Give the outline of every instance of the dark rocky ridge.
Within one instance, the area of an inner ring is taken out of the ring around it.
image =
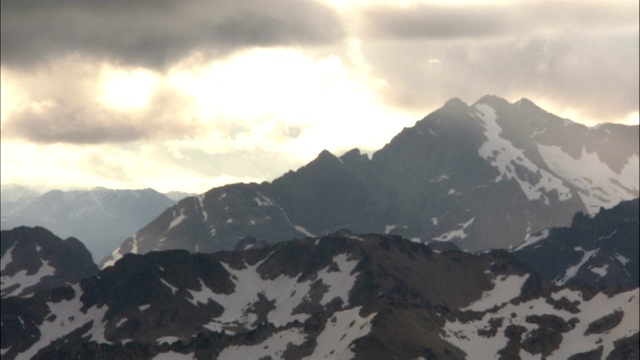
[[[610,209],[603,209],[592,218],[582,213],[576,213],[570,227],[548,229],[518,247],[513,253],[515,257],[531,270],[535,271],[548,281],[554,281],[560,285],[567,283],[582,284],[599,287],[609,284],[616,284],[625,289],[631,289],[639,286],[639,263],[640,213],[639,208],[640,200],[636,199],[628,201],[624,201]],[[574,268],[569,275],[569,268]],[[539,236],[541,240],[534,240]]]
[[[389,235],[356,235],[345,230],[320,238],[305,238],[242,251],[210,254],[191,254],[183,250],[152,252],[143,255],[127,254],[120,261],[73,286],[64,286],[39,292],[30,298],[11,297],[2,301],[2,355],[9,360],[31,354],[36,359],[108,358],[113,359],[151,359],[160,354],[189,354],[199,359],[224,358],[261,358],[271,353],[274,358],[299,359],[305,356],[320,358],[327,346],[344,355],[358,359],[383,358],[409,358],[454,359],[477,358],[463,339],[481,338],[504,358],[552,354],[572,348],[563,340],[570,333],[604,337],[601,355],[633,354],[633,329],[628,329],[631,310],[623,308],[623,315],[603,309],[599,315],[581,310],[592,301],[602,301],[603,296],[622,306],[637,306],[638,290],[620,294],[620,289],[603,293],[584,287],[558,289],[528,271],[508,251],[498,250],[476,255],[452,249],[437,253],[427,246]],[[45,343],[40,329],[50,329],[62,320],[67,325],[54,327],[61,337]],[[276,352],[274,338],[285,343]],[[540,303],[547,304],[547,310],[534,311]],[[455,330],[458,323],[471,323],[462,330]],[[327,332],[338,336],[329,342]],[[590,349],[580,349],[582,353],[595,353]],[[229,311],[239,311],[226,320]]]
[[[62,240],[46,229],[39,227],[18,227],[11,230],[5,230],[1,231],[2,276],[3,280],[2,289],[2,297],[13,296],[28,296],[42,290],[54,288],[66,284],[78,283],[82,278],[88,277],[96,273],[98,269],[86,247],[78,239],[70,238]],[[43,275],[37,279],[32,278],[38,274],[42,267]],[[30,276],[33,282],[26,281]],[[43,271],[49,267],[51,271]]]

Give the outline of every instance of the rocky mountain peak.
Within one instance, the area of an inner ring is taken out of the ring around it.
[[[320,152],[316,158],[309,163],[310,166],[317,166],[321,164],[323,164],[320,166],[325,166],[329,164],[334,164],[332,165],[340,164],[343,162],[335,155],[329,151],[325,149]]]
[[[450,99],[445,102],[444,107],[449,108],[465,108],[469,106],[463,101],[459,98],[455,97]]]
[[[49,289],[66,284],[78,283],[83,278],[97,273],[97,267],[86,247],[76,238],[61,239],[43,227],[28,227],[24,226],[1,231],[2,249],[2,297],[13,296],[29,296],[40,290]]]
[[[500,109],[510,106],[511,104],[505,99],[495,95],[485,95],[475,102],[473,106],[475,106],[479,104],[487,104],[497,110]]]
[[[348,163],[368,162],[370,160],[368,155],[366,154],[362,154],[361,151],[357,148],[355,148],[350,150],[343,154],[340,158],[343,162]]]
[[[421,242],[450,241],[460,248],[471,251],[500,247],[516,246],[533,233],[548,227],[569,225],[576,211],[594,214],[602,207],[610,208],[620,201],[638,197],[637,155],[638,139],[627,135],[639,127],[631,127],[627,133],[606,128],[597,132],[550,114],[524,99],[514,105],[492,94],[477,101],[472,108],[456,97],[412,126],[405,128],[370,158],[355,148],[338,158],[329,151],[323,151],[307,165],[235,197],[207,196],[206,201],[192,200],[176,206],[154,225],[140,230],[135,241],[141,246],[133,246],[133,239],[117,251],[121,254],[133,250],[169,249],[168,244],[193,251],[193,244],[185,244],[185,234],[198,234],[199,249],[232,251],[240,240],[248,236],[266,242],[281,241],[297,236],[330,232],[343,228],[360,233],[370,232],[396,234]],[[208,217],[202,216],[198,206],[202,205]]]

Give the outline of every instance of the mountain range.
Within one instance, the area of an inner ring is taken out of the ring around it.
[[[24,191],[18,192],[14,186],[3,192],[1,228],[7,230],[20,226],[41,226],[64,238],[74,237],[83,241],[94,257],[95,261],[99,261],[111,252],[129,235],[152,220],[167,208],[175,204],[175,201],[152,189],[134,190],[115,190],[99,187],[89,190],[75,190],[69,191],[53,190],[34,197],[33,193],[27,192],[28,196],[21,195]],[[13,201],[4,201],[17,198]],[[4,199],[5,194],[9,199]]]
[[[639,359],[639,271],[638,126],[606,125],[588,128],[545,112],[526,99],[513,103],[488,95],[469,107],[456,98],[392,139],[387,145],[370,156],[354,149],[338,157],[325,150],[309,164],[270,182],[226,185],[164,207],[159,216],[140,228],[97,267],[81,241],[63,234],[63,240],[45,228],[20,226],[1,231],[2,305],[0,312],[0,354],[3,359],[373,359]],[[80,194],[60,192],[17,201],[24,209],[49,198],[35,208],[36,217],[75,222],[96,221],[94,232],[103,233],[105,219],[149,210],[131,199],[146,197],[134,191],[117,192],[100,188]]]
[[[448,241],[465,250],[472,251],[496,248],[512,248],[542,229],[569,225],[577,212],[593,215],[622,201],[638,197],[639,190],[638,126],[611,124],[589,127],[550,114],[524,98],[512,104],[497,96],[485,96],[472,105],[453,99],[409,128],[405,128],[386,145],[371,156],[354,149],[338,157],[325,150],[315,160],[295,171],[290,171],[271,182],[229,185],[212,189],[203,194],[181,200],[124,241],[111,255],[102,261],[101,268],[110,265],[125,254],[171,249],[183,249],[193,252],[210,252],[234,249],[247,238],[264,243],[272,243],[300,237],[327,234],[343,228],[356,233],[383,233],[400,235],[418,242]]]
[[[629,359],[638,358],[638,287],[627,290],[613,284],[597,289],[583,285],[555,285],[522,265],[512,253],[500,249],[474,254],[453,250],[443,252],[393,235],[356,235],[345,230],[322,237],[309,237],[241,251],[206,254],[175,250],[125,255],[118,262],[78,282],[45,289],[31,295],[4,298],[1,311],[2,357],[9,359],[61,359],[98,358],[121,359],[251,359],[266,358],[299,359],[345,358],[363,359],[489,359],[541,358],[552,359]]]
[[[29,188],[15,184],[0,184],[0,202],[3,206],[4,211],[4,205],[21,201],[27,201],[31,199],[35,198],[41,195],[39,192]]]

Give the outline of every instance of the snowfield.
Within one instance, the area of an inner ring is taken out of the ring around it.
[[[568,311],[556,309],[544,298],[538,298],[515,305],[510,302],[502,305],[495,312],[488,312],[479,320],[473,320],[469,322],[450,321],[446,323],[443,338],[466,352],[473,359],[491,359],[498,358],[498,352],[506,347],[508,340],[503,331],[510,325],[518,325],[526,328],[526,333],[522,335],[523,340],[532,335],[532,332],[540,327],[536,324],[528,321],[526,316],[548,314],[557,316],[568,322],[573,318],[579,318],[578,322],[573,324],[567,332],[562,333],[562,341],[559,348],[551,353],[547,360],[565,360],[574,354],[590,351],[603,346],[603,359],[614,349],[613,341],[636,334],[640,328],[638,307],[639,290],[635,289],[627,292],[620,293],[610,298],[603,294],[599,294],[588,301],[584,299],[581,292],[564,289],[551,294],[551,299],[558,300],[564,297],[571,302],[579,300],[580,313],[574,314]],[[624,315],[620,323],[611,329],[600,334],[594,333],[588,334],[589,323],[620,310]],[[502,323],[494,336],[481,336],[482,331],[490,328],[491,319],[501,319]],[[522,348],[519,355],[523,359],[540,359],[540,354],[530,354]],[[491,304],[486,303],[481,307],[486,307]],[[482,298],[483,304],[487,300]],[[494,304],[499,306],[499,301]],[[469,308],[475,308],[472,304]]]

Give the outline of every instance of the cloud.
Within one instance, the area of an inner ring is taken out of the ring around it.
[[[390,39],[423,39],[438,40],[491,38],[554,31],[561,29],[565,31],[573,29],[636,28],[638,21],[638,3],[629,1],[592,1],[586,2],[564,1],[538,1],[534,2],[510,2],[505,3],[469,2],[465,4],[421,3],[412,3],[405,5],[389,3],[372,5],[362,11],[360,35],[367,38]]]
[[[364,1],[344,2],[335,9],[315,1],[130,0],[1,0],[0,40],[2,65],[2,182],[38,183],[48,187],[82,186],[135,187],[197,191],[237,180],[268,180],[313,159],[323,148],[338,154],[356,146],[369,151],[381,148],[393,135],[455,96],[471,103],[490,92],[513,101],[526,97],[558,115],[590,123],[637,118],[639,90],[638,2],[622,1],[454,2],[402,1],[400,5]]]
[[[118,63],[125,66],[140,66],[157,69],[163,69],[194,51],[202,52],[211,58],[227,54],[240,48],[255,46],[303,45],[308,46],[328,44],[338,41],[343,37],[342,23],[333,9],[314,1],[278,0],[266,2],[258,0],[225,1],[221,0],[185,0],[181,1],[155,0],[132,1],[126,0],[105,1],[91,0],[1,0],[1,57],[3,66],[28,68],[67,54],[79,54]]]
[[[369,72],[367,65],[358,60],[359,46],[352,41],[344,41],[342,51],[352,57],[352,61],[343,61],[337,55],[313,56],[291,48],[263,48],[240,51],[229,57],[210,62],[194,59],[179,63],[162,73],[91,63],[78,56],[52,62],[48,68],[32,72],[3,71],[7,79],[21,79],[8,82],[14,93],[24,93],[24,99],[2,118],[2,140],[28,141],[42,144],[124,144],[139,141],[175,141],[176,154],[188,154],[188,148],[195,147],[209,156],[245,151],[270,153],[300,162],[310,160],[325,148],[340,152],[356,146],[367,149],[379,149],[395,132],[417,120],[415,114],[408,116],[380,103],[375,90],[380,84]]]
[[[376,5],[365,10],[360,30],[364,57],[376,74],[387,82],[386,99],[399,107],[427,112],[439,106],[450,97],[460,97],[471,103],[486,94],[496,94],[514,100],[525,97],[550,105],[549,111],[564,111],[580,117],[574,120],[592,123],[621,120],[638,111],[638,63],[638,2],[552,2],[542,1],[504,4],[471,3],[463,5],[415,4],[408,6]]]
[[[164,192],[179,189],[196,192],[203,192],[213,187],[236,182],[262,182],[266,176],[274,177],[290,169],[292,165],[282,158],[276,157],[272,154],[246,153],[234,153],[224,157],[212,157],[205,154],[189,154],[189,159],[178,159],[173,156],[166,145],[161,143],[98,144],[90,145],[46,144],[37,144],[14,141],[2,142],[2,168],[2,183],[18,182],[44,191],[52,189],[87,189],[98,185],[110,188],[152,188]],[[263,167],[271,170],[253,175],[256,171],[243,172],[242,166],[250,167],[254,161]]]
[[[7,81],[7,85],[18,94],[24,93],[20,100],[7,100],[7,104],[13,109],[2,118],[2,139],[24,139],[38,143],[65,143],[76,144],[117,143],[127,142],[143,139],[187,136],[201,130],[198,123],[190,120],[189,113],[183,113],[183,109],[191,108],[191,102],[175,90],[161,84],[147,90],[148,103],[139,109],[133,108],[119,109],[101,100],[103,73],[111,71],[111,67],[87,62],[82,57],[70,56],[51,63],[49,67],[32,72],[15,72],[5,71],[3,75],[14,81]],[[127,86],[125,81],[120,90]]]
[[[380,38],[396,38],[405,39],[428,38],[447,39],[465,37],[481,37],[503,33],[508,27],[509,18],[503,18],[499,12],[491,11],[483,11],[477,6],[468,6],[464,7],[428,4],[401,7],[390,5],[378,5],[365,10],[363,18],[364,22],[363,31],[365,36]]]

